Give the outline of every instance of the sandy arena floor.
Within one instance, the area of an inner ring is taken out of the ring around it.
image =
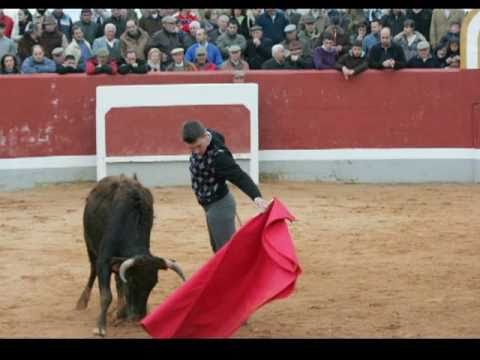
[[[261,185],[266,198],[279,197],[298,219],[290,228],[304,273],[299,279],[296,292],[286,299],[268,304],[253,315],[248,324],[237,332],[235,337],[270,338],[345,338],[480,337],[480,185],[374,185],[268,182]],[[0,299],[0,337],[53,338],[90,338],[99,310],[98,288],[96,282],[88,309],[81,311],[73,310],[86,281],[89,269],[82,232],[82,215],[85,197],[94,183],[81,183],[49,186],[31,190],[0,194],[0,280],[2,295]],[[188,276],[198,269],[211,255],[203,214],[189,187],[154,189],[156,218],[152,236],[152,253],[176,259]],[[160,281],[150,297],[150,307],[157,305],[180,284],[180,279],[172,272],[160,272]],[[109,337],[149,337],[136,323],[111,324],[117,302],[113,301],[108,325]],[[244,222],[257,212],[247,197],[234,189],[240,215]]]

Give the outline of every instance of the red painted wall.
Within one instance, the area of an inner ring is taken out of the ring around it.
[[[480,70],[434,70],[368,71],[347,82],[336,70],[318,71],[251,71],[246,76],[246,82],[257,82],[260,88],[259,111],[260,149],[391,148],[406,147],[478,147],[478,109],[474,105],[480,103]],[[101,85],[116,85],[186,83],[219,83],[232,82],[232,73],[198,73],[113,76],[60,75],[4,76],[0,79],[0,158],[63,155],[95,155],[95,87]],[[136,129],[146,138],[141,152],[176,152],[181,148],[172,142],[157,145],[155,136]],[[139,122],[148,122],[157,116],[176,116],[178,123],[183,117],[178,115],[179,107],[152,112],[147,109],[140,110],[142,117],[135,115]],[[128,142],[133,140],[126,136],[107,144],[112,154],[131,154],[132,149]],[[220,107],[206,110],[205,125],[215,124],[230,111]],[[111,113],[120,122],[125,122],[134,115],[128,110]],[[229,133],[228,140],[236,150],[248,145]],[[233,116],[241,123],[240,132],[246,131],[243,110]],[[203,109],[189,109],[185,117],[201,114]],[[168,129],[172,139],[178,136],[177,130]],[[234,127],[225,131],[234,133]]]
[[[188,154],[188,149],[181,140],[181,133],[182,125],[185,121],[194,119],[202,121],[204,125],[220,131],[225,137],[227,145],[234,153],[245,153],[250,152],[250,132],[249,111],[243,106],[238,105],[224,106],[180,106],[158,107],[126,108],[115,108],[108,112],[106,118],[106,147],[108,156],[149,155],[171,155]]]

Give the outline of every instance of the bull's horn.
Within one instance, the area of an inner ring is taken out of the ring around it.
[[[155,256],[154,258],[158,268],[166,270],[167,268],[171,269],[177,273],[182,279],[184,281],[186,281],[184,274],[180,267],[174,261]]]
[[[121,279],[124,283],[127,283],[127,281],[125,277],[125,273],[128,269],[134,265],[135,261],[135,259],[133,258],[129,258],[122,262],[119,269],[119,275]]]
[[[165,259],[166,264],[168,268],[172,269],[174,271],[181,277],[183,281],[186,281],[186,279],[182,270],[176,263],[175,261],[170,261],[172,260]]]

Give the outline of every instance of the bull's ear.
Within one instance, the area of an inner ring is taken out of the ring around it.
[[[110,264],[112,271],[113,272],[118,274],[120,266],[122,263],[122,262],[126,260],[128,258],[122,257],[114,257],[110,260]]]

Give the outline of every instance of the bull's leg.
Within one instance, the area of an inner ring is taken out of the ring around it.
[[[107,314],[108,308],[112,301],[112,294],[110,286],[110,277],[111,273],[109,264],[104,263],[98,266],[98,280],[100,292],[100,303],[101,311],[97,321],[97,328],[93,330],[95,335],[106,336],[106,330]]]
[[[93,255],[89,251],[88,253],[90,261],[90,273],[89,278],[85,287],[80,297],[77,302],[76,307],[77,310],[81,310],[86,308],[88,304],[93,286],[96,277],[95,260]]]
[[[117,317],[118,319],[122,319],[126,318],[127,313],[126,304],[124,285],[118,274],[115,274],[116,285],[117,293]]]

